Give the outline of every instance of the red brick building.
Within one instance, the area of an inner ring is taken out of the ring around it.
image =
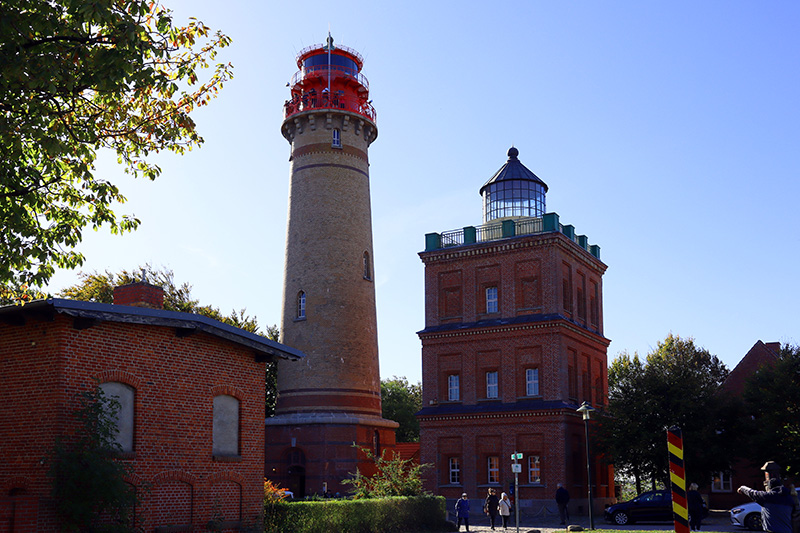
[[[534,513],[546,505],[552,508],[557,482],[569,489],[577,512],[586,512],[587,481],[584,424],[576,410],[584,400],[598,408],[607,404],[607,340],[603,335],[602,277],[607,267],[599,258],[599,246],[589,245],[587,237],[560,223],[557,213],[545,213],[546,185],[517,159],[517,148],[511,148],[508,161],[480,190],[484,200],[484,225],[426,235],[426,250],[419,254],[425,266],[425,329],[419,332],[422,343],[423,408],[418,414],[421,431],[421,462],[435,464],[426,481],[426,489],[453,499],[466,491],[471,498],[482,498],[489,487],[508,492],[513,482],[511,453],[523,453],[518,499]],[[595,506],[599,511],[605,498],[613,497],[613,470],[597,461],[593,470]]]
[[[714,475],[708,495],[709,505],[711,509],[727,509],[752,500],[736,492],[739,486],[744,485],[760,489],[764,480],[764,474],[760,469],[766,460],[762,458],[754,458],[753,462],[742,458],[731,465],[731,470],[726,472],[719,472]],[[773,342],[765,343],[759,340],[751,348],[729,374],[722,386],[729,393],[740,396],[744,393],[746,380],[761,367],[774,365],[778,361],[781,348],[779,342]]]
[[[264,361],[276,359],[299,359],[303,355],[280,344],[202,316],[144,307],[49,299],[24,305],[0,308],[0,370],[3,384],[0,394],[0,532],[58,531],[45,460],[57,437],[74,431],[75,394],[99,382],[107,394],[118,396],[121,405],[118,440],[124,452],[119,459],[131,463],[134,475],[127,481],[135,487],[143,502],[135,511],[136,525],[144,531],[205,531],[206,524],[215,517],[229,528],[256,522],[262,507],[264,451]],[[161,289],[141,282],[115,292],[116,302],[160,306]]]

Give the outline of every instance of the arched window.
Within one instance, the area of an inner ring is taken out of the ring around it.
[[[363,275],[364,279],[368,280],[372,280],[371,267],[370,258],[368,252],[364,252],[363,257]]]
[[[296,319],[306,319],[306,296],[304,291],[299,291],[297,298],[297,310]]]
[[[212,450],[212,454],[216,456],[236,456],[240,454],[239,449],[239,433],[240,403],[238,399],[229,395],[219,395],[214,397],[213,402]]]
[[[332,143],[332,147],[339,148],[343,147],[342,146],[341,139],[341,134],[339,129],[333,129]]]
[[[134,450],[134,403],[135,389],[127,384],[119,382],[106,382],[99,385],[106,397],[117,401],[119,405],[119,409],[116,414],[116,418],[117,430],[115,436],[115,441],[120,447],[122,452],[131,454]]]

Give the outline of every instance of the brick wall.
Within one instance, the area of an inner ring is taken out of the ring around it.
[[[557,483],[563,483],[578,500],[587,493],[583,422],[574,410],[585,399],[597,408],[607,404],[607,339],[603,337],[602,276],[607,266],[560,233],[547,233],[420,253],[425,269],[425,307],[426,329],[422,332],[423,412],[421,419],[421,462],[436,465],[426,478],[426,489],[453,499],[466,491],[472,499],[483,497],[490,486],[506,492],[512,479],[510,454],[524,453],[519,495],[526,505],[551,503]],[[613,497],[613,472],[599,461],[595,466],[595,496],[599,499]],[[529,396],[526,389],[526,369],[538,370],[538,394]],[[529,483],[527,461],[530,456],[539,457],[540,482]],[[449,459],[454,456],[460,460],[460,483],[449,483]],[[499,484],[489,483],[488,457],[499,458]],[[448,378],[451,374],[459,376],[459,400],[448,400]],[[487,312],[486,288],[497,288],[498,312]],[[488,397],[486,372],[497,372],[497,398]]]
[[[150,492],[142,491],[144,502],[137,511],[137,525],[150,532],[157,526],[190,524],[201,530],[217,511],[227,519],[256,520],[263,496],[264,364],[255,362],[252,352],[233,343],[202,333],[179,337],[173,328],[102,322],[86,329],[74,329],[72,319],[58,314],[51,321],[28,316],[24,325],[0,324],[0,338],[3,344],[0,361],[5,386],[0,389],[0,440],[0,498],[22,491],[36,500],[39,531],[57,531],[44,459],[58,436],[76,429],[70,415],[75,406],[74,394],[92,386],[95,380],[124,382],[135,389],[134,453],[124,460],[131,462],[136,476],[129,480],[138,490],[147,485]],[[212,401],[216,394],[231,394],[240,401],[240,457],[212,457]],[[8,512],[8,505],[0,504],[0,525]]]

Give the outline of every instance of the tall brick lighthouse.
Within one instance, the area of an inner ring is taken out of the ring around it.
[[[364,62],[358,51],[336,44],[329,35],[326,43],[305,48],[297,56],[298,71],[290,81],[291,99],[285,103],[282,133],[291,146],[291,168],[281,336],[283,342],[306,353],[307,357],[296,365],[279,365],[276,416],[266,420],[266,475],[300,496],[325,491],[334,493],[348,490],[340,482],[358,469],[369,474],[371,464],[353,443],[379,454],[394,447],[396,423],[382,418],[378,353],[369,178],[368,146],[377,138],[375,111],[369,98],[369,83],[361,71]]]
[[[425,327],[419,334],[422,343],[423,409],[418,413],[421,435],[421,462],[435,465],[426,478],[426,489],[453,499],[464,492],[479,499],[490,488],[509,492],[513,487],[512,463],[517,462],[519,484],[517,498],[521,508],[532,514],[545,513],[560,482],[571,492],[573,513],[586,513],[588,506],[584,426],[577,408],[585,401],[600,409],[607,404],[607,340],[603,334],[602,277],[607,267],[600,259],[600,248],[570,225],[560,223],[559,214],[545,211],[548,186],[519,160],[519,149],[510,148],[507,162],[479,189],[483,200],[483,224],[426,235],[426,249],[419,254],[425,266]],[[593,465],[594,503],[599,511],[605,498],[613,497],[613,472],[598,460]]]

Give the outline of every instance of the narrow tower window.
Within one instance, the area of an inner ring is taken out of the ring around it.
[[[539,377],[537,368],[527,368],[526,371],[526,396],[539,396]]]
[[[339,129],[333,129],[332,138],[332,147],[336,148],[340,148],[342,147],[341,138],[341,134]]]
[[[529,455],[528,458],[528,480],[530,484],[541,484],[541,471],[540,456]]]
[[[497,287],[487,287],[485,291],[486,299],[486,313],[498,313],[498,291]]]
[[[460,394],[459,387],[459,374],[448,375],[448,401],[459,401]]]
[[[306,313],[305,309],[306,303],[306,296],[304,291],[299,291],[297,298],[297,319],[306,319]]]
[[[498,371],[490,371],[486,373],[486,399],[494,399],[498,398]]]
[[[371,266],[369,254],[368,252],[364,252],[363,257],[363,278],[367,280],[372,280],[371,270]]]
[[[499,475],[500,469],[500,462],[498,456],[489,456],[487,459],[488,480],[487,478],[488,483],[493,484],[498,484],[500,481]]]
[[[459,485],[461,482],[460,470],[461,472],[460,463],[460,457],[449,457],[449,484]]]

